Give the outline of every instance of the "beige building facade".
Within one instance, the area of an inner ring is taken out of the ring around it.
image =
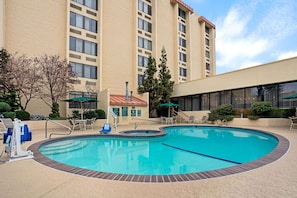
[[[125,83],[128,82],[128,93],[148,103],[146,94],[142,95],[137,94],[137,88],[143,81],[149,55],[155,57],[158,65],[161,54],[161,49],[165,48],[167,56],[167,66],[176,84],[204,78],[215,75],[215,26],[205,18],[195,13],[191,7],[180,0],[135,0],[131,1],[121,0],[117,1],[97,0],[68,0],[62,1],[48,0],[44,1],[34,0],[21,1],[17,0],[0,0],[1,19],[0,24],[1,28],[0,45],[12,53],[25,54],[30,57],[40,56],[46,54],[59,56],[67,59],[72,66],[78,77],[78,81],[73,90],[69,90],[69,98],[84,96],[100,99],[105,92],[111,95],[119,94],[126,95]],[[48,114],[50,109],[39,100],[34,100],[28,107],[29,113],[41,113]],[[60,113],[65,116],[69,115],[73,109],[66,103],[60,102]],[[107,111],[107,106],[99,103],[96,107]],[[148,113],[144,112],[141,117],[148,117]],[[109,100],[102,97],[103,101]]]

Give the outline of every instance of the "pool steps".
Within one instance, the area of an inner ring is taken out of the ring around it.
[[[41,152],[46,155],[50,155],[54,154],[65,153],[72,151],[74,151],[85,147],[86,145],[87,147],[87,143],[86,141],[76,140],[66,140],[68,141],[64,141],[51,144],[48,146],[43,146]]]

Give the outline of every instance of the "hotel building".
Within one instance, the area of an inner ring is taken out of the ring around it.
[[[268,75],[258,75],[260,70],[253,68],[216,76],[215,37],[215,25],[202,16],[194,12],[192,8],[181,0],[120,0],[116,1],[104,0],[0,0],[0,47],[4,47],[11,53],[25,54],[30,57],[49,55],[57,55],[68,60],[78,76],[78,80],[73,90],[68,90],[68,98],[83,96],[95,98],[100,101],[90,107],[94,109],[104,109],[107,113],[109,105],[119,117],[121,123],[129,123],[133,115],[142,118],[148,118],[148,94],[137,94],[137,87],[142,84],[149,56],[155,57],[158,65],[162,48],[165,48],[167,55],[167,65],[175,85],[174,87],[173,100],[181,105],[181,109],[187,111],[197,111],[213,109],[225,102],[234,104],[235,108],[249,107],[252,98],[253,101],[266,99],[264,95],[259,98],[245,96],[252,95],[256,89],[281,82],[286,83],[293,83],[296,92],[296,81],[297,77],[292,70],[297,58],[283,62],[282,61],[257,67],[262,68],[273,67],[272,71],[265,69],[261,70],[277,73],[278,67],[287,66],[284,74],[280,79],[276,74]],[[33,100],[27,110],[31,113],[36,113],[48,115],[51,110],[40,100]],[[62,116],[68,116],[77,106],[63,102],[60,102],[60,112]],[[236,104],[243,99],[244,103]]]
[[[123,0],[114,1],[102,0],[65,0],[61,1],[49,0],[44,1],[34,0],[21,1],[17,0],[0,0],[1,20],[1,28],[0,45],[12,53],[17,52],[28,56],[57,55],[68,60],[78,77],[78,81],[73,90],[69,90],[69,98],[80,96],[86,96],[99,99],[99,104],[92,107],[105,109],[109,105],[120,106],[118,114],[122,114],[121,110],[130,111],[122,106],[136,106],[126,101],[127,88],[130,98],[132,93],[133,100],[141,100],[142,114],[144,118],[148,116],[147,110],[148,103],[147,94],[137,95],[137,87],[142,84],[149,56],[156,58],[158,65],[162,47],[166,50],[168,60],[167,65],[176,84],[209,77],[215,75],[215,26],[204,17],[194,13],[193,9],[180,0],[135,0],[131,1]],[[38,100],[29,105],[28,112],[33,113],[43,113],[48,114],[50,110]],[[69,115],[72,110],[71,105],[61,102],[60,107],[61,115]]]

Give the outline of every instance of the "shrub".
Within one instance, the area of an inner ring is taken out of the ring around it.
[[[11,109],[10,105],[8,103],[4,102],[0,102],[0,112],[9,112]]]
[[[235,116],[229,115],[225,115],[221,117],[221,120],[230,121],[232,121],[234,117]]]
[[[295,108],[285,109],[284,108],[284,112],[283,117],[286,118],[294,116],[297,116],[295,115],[296,111],[296,108],[294,107]]]
[[[231,115],[233,114],[232,105],[230,104],[223,104],[216,109],[218,110],[216,110],[219,115]]]
[[[20,110],[15,112],[16,118],[20,119],[21,120],[30,120],[30,115],[27,111],[23,110]]]
[[[59,104],[55,102],[54,101],[52,108],[52,112],[53,113],[49,114],[49,118],[52,119],[56,119],[60,117],[59,110]]]
[[[16,118],[16,113],[14,112],[3,112],[3,116],[6,118],[11,118],[12,119]]]
[[[250,115],[249,114],[248,119],[252,120],[256,120],[259,119],[259,116],[255,115]]]
[[[285,113],[285,109],[276,108],[272,108],[272,109],[269,113],[267,117],[274,118],[284,118]]]
[[[85,112],[84,113],[84,118],[86,119],[97,118],[97,115],[95,111],[87,111]]]
[[[99,109],[95,110],[95,111],[97,115],[97,119],[105,119],[106,117],[105,111],[101,109]]]
[[[270,102],[256,102],[252,104],[251,109],[254,115],[263,116],[267,115],[272,109],[272,103]]]
[[[73,110],[72,113],[72,117],[75,118],[80,118],[81,117],[79,111],[77,110]]]
[[[229,121],[233,120],[234,116],[231,114],[233,114],[232,105],[230,104],[224,104],[222,105],[215,110],[212,110],[210,114],[209,112],[209,116],[208,120],[214,122],[212,121],[220,120],[224,120]]]
[[[220,119],[220,117],[216,110],[213,110],[209,113],[208,120],[209,121],[213,122]]]

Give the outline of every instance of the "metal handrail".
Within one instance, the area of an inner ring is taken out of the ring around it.
[[[62,133],[54,132],[49,135],[49,138],[51,138],[51,136],[55,134],[56,135],[70,135],[72,131],[73,130],[69,127],[58,122],[51,120],[47,119],[45,123],[45,138],[47,138],[47,125],[48,121],[49,121],[63,127],[68,129],[70,131],[67,133]]]

